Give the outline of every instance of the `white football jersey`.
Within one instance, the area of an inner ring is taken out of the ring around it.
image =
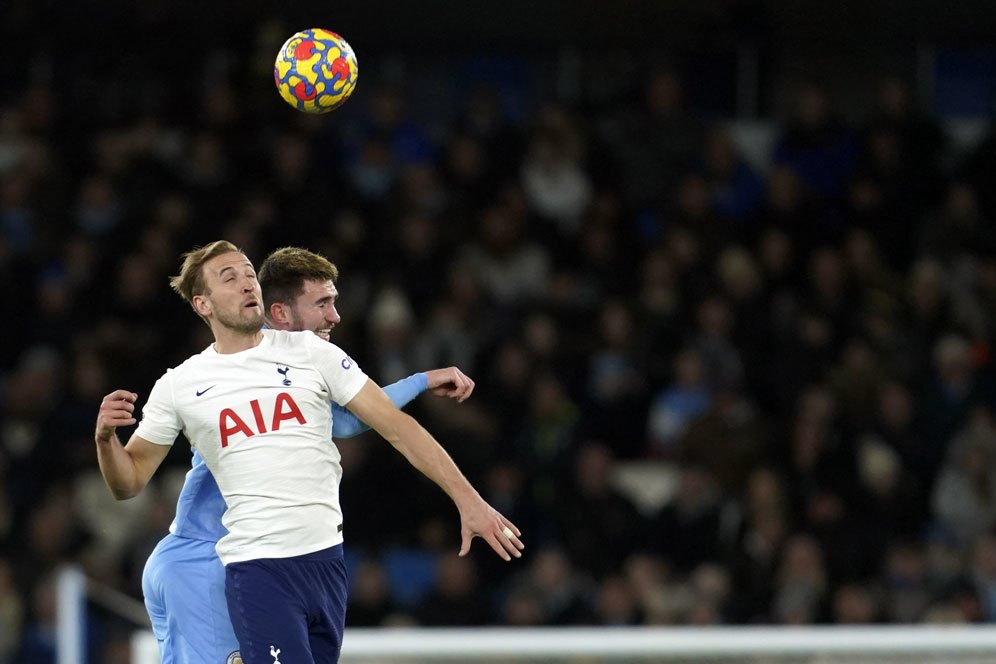
[[[212,346],[169,371],[154,384],[135,434],[154,444],[172,445],[181,430],[196,447],[215,478],[228,507],[222,522],[229,532],[216,546],[223,564],[262,558],[285,558],[322,550],[342,542],[342,515],[337,491],[341,477],[340,454],[331,439],[330,400],[345,406],[360,390],[368,378],[344,351],[309,332],[263,331],[263,341],[256,347],[233,354],[218,354]]]

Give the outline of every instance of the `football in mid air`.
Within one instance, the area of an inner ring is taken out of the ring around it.
[[[289,38],[278,52],[274,66],[274,79],[280,95],[288,104],[305,113],[318,114],[330,112],[343,104],[352,94],[358,78],[357,60],[351,47],[342,37],[331,31],[316,28],[300,31]]]

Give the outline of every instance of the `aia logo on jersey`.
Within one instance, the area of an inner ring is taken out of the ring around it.
[[[260,433],[280,430],[282,423],[289,420],[296,420],[300,425],[308,424],[302,412],[292,397],[287,392],[281,392],[277,396],[273,406],[272,415],[265,417],[259,401],[254,399],[248,403],[251,413],[251,422],[255,425],[255,429],[251,427],[243,417],[235,410],[231,408],[226,408],[219,413],[219,430],[222,449],[228,446],[230,437],[236,434],[241,434],[248,438]]]

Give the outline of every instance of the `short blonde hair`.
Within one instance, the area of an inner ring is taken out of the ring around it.
[[[237,246],[227,240],[220,240],[184,253],[181,257],[182,263],[179,275],[170,277],[170,287],[192,306],[193,297],[204,294],[207,290],[203,273],[203,265],[208,261],[217,256],[235,252],[245,254]]]

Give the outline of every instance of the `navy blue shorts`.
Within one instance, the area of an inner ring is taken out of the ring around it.
[[[296,557],[280,559],[262,559],[228,564],[225,569],[225,593],[233,626],[240,645],[243,664],[334,664],[338,661],[342,643],[347,599],[347,577],[341,544],[328,549]]]

